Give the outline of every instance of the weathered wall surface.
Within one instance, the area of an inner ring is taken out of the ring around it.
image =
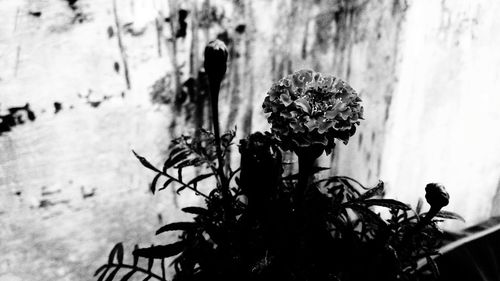
[[[130,248],[135,243],[151,243],[156,227],[178,216],[177,206],[199,201],[194,195],[178,197],[166,191],[157,196],[148,195],[148,184],[152,175],[138,164],[129,151],[133,148],[156,164],[161,162],[170,138],[197,126],[207,126],[207,101],[200,78],[201,54],[205,44],[216,37],[225,40],[230,49],[231,59],[220,102],[224,129],[238,127],[238,136],[269,128],[259,106],[271,82],[299,68],[313,68],[319,71],[334,73],[352,83],[366,102],[367,120],[360,129],[363,133],[352,140],[349,153],[362,153],[353,162],[341,151],[335,163],[341,172],[372,181],[377,178],[379,155],[370,151],[372,147],[381,147],[384,117],[392,92],[397,41],[404,8],[399,1],[148,1],[123,0],[77,1],[50,0],[44,1],[0,1],[1,14],[5,21],[0,28],[0,107],[5,121],[0,137],[0,220],[2,227],[0,234],[0,278],[7,280],[89,280],[91,274],[104,260],[111,246],[122,240]],[[386,72],[373,71],[382,67]],[[362,162],[365,169],[356,168]]]
[[[396,94],[391,106],[383,157],[382,177],[390,184],[389,195],[411,202],[416,202],[427,182],[442,182],[449,190],[451,197],[450,209],[463,215],[469,225],[485,219],[490,215],[499,215],[497,188],[500,177],[500,99],[498,93],[500,85],[500,56],[498,52],[500,20],[497,15],[500,9],[500,3],[495,1],[414,1],[408,10],[403,43],[400,48],[401,60]]]
[[[498,26],[493,9],[485,8],[489,0],[467,5],[465,1],[428,1],[376,0],[294,1],[290,0],[190,1],[168,0],[0,0],[0,14],[4,22],[0,27],[0,189],[0,280],[89,280],[92,273],[102,263],[113,244],[123,240],[130,250],[134,243],[148,244],[168,237],[152,237],[156,227],[179,216],[178,206],[199,203],[199,199],[186,193],[179,198],[167,190],[154,197],[147,192],[152,175],[138,164],[131,153],[132,148],[155,163],[161,163],[170,138],[195,127],[208,126],[207,98],[204,90],[201,55],[206,42],[217,37],[228,43],[231,54],[227,76],[223,85],[220,103],[223,127],[227,129],[237,126],[240,137],[252,131],[268,129],[260,104],[272,82],[297,69],[309,68],[334,74],[350,83],[364,99],[366,118],[347,147],[339,143],[334,160],[325,157],[321,162],[333,164],[336,173],[352,176],[372,185],[380,177],[388,183],[390,194],[413,202],[423,194],[424,182],[443,181],[452,192],[452,208],[473,221],[488,215],[498,180],[495,146],[498,140],[495,136],[481,137],[498,122],[497,104],[490,99],[496,86],[496,57],[489,57],[497,43],[492,31]],[[474,204],[467,201],[477,180],[488,187],[475,195]],[[475,209],[482,199],[488,203],[479,214]],[[493,70],[483,78],[477,69]]]

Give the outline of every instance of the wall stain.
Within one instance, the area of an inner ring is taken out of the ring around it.
[[[184,9],[179,9],[178,14],[178,29],[176,33],[176,38],[185,38],[185,37],[187,33],[187,24],[186,19],[189,13],[189,11]]]
[[[28,14],[34,17],[38,17],[37,18],[41,17],[42,13],[41,11],[28,11]]]
[[[56,114],[62,110],[62,103],[58,102],[54,102],[53,104],[54,108],[54,114]]]
[[[16,126],[25,124],[29,121],[33,122],[36,118],[35,114],[30,108],[29,102],[25,104],[27,105],[20,107],[11,107],[7,109],[8,113],[4,115],[0,115],[0,134],[11,131],[12,128]]]
[[[96,188],[93,188],[89,191],[87,191],[83,185],[82,187],[81,185],[80,190],[82,197],[82,199],[85,199],[95,196],[96,190]]]

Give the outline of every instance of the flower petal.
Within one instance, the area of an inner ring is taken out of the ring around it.
[[[287,107],[293,102],[289,94],[283,93],[285,94],[281,94],[280,97],[281,102]]]
[[[303,98],[300,98],[294,101],[294,102],[296,106],[300,108],[305,112],[308,114],[312,113],[311,112],[311,107],[308,101]]]

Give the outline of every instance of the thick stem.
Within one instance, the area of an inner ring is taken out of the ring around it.
[[[309,181],[309,177],[311,176],[315,161],[322,154],[323,150],[321,147],[315,146],[309,146],[311,147],[300,148],[295,151],[298,157],[299,167],[299,176],[298,181],[297,188],[294,195],[294,205],[296,210],[301,207],[307,192],[307,189]]]
[[[224,163],[222,153],[220,134],[219,112],[218,111],[218,94],[220,90],[220,85],[214,85],[210,84],[210,94],[211,98],[212,118],[216,147],[217,156],[218,160],[218,171],[221,178],[221,183],[223,177],[225,179],[223,169]]]
[[[229,187],[229,183],[226,176],[224,172],[224,161],[222,153],[220,134],[219,114],[218,109],[218,99],[220,88],[220,83],[210,83],[215,81],[209,81],[209,87],[211,100],[212,115],[212,119],[214,130],[214,134],[216,146],[216,151],[218,163],[217,172],[219,176],[220,180],[220,184],[221,192],[225,208],[229,213],[231,206],[231,201]],[[230,217],[229,215],[226,217]]]

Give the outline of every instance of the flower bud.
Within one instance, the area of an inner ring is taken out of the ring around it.
[[[439,209],[449,204],[449,195],[446,190],[444,186],[438,183],[430,183],[426,185],[425,189],[426,193],[425,197],[427,201],[430,205],[432,210],[434,208]]]
[[[228,51],[226,45],[220,40],[216,39],[216,40],[210,42],[206,47],[204,53],[205,60],[204,63],[205,72],[206,72],[209,79],[210,86],[218,88],[226,72],[227,67]]]

